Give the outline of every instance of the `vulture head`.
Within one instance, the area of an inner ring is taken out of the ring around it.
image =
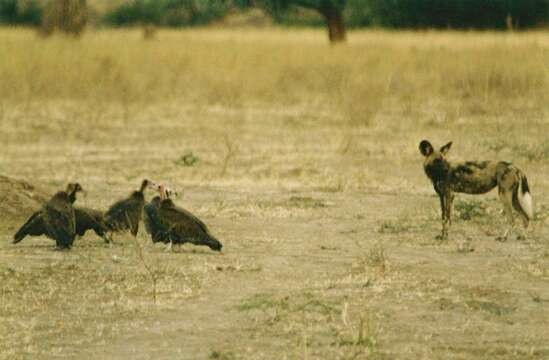
[[[154,182],[148,179],[144,179],[142,182],[140,187],[138,191],[134,191],[131,196],[135,196],[142,197],[144,192],[147,188],[150,189],[157,190],[159,186]]]
[[[156,186],[156,190],[157,190],[162,200],[168,199],[173,196],[177,196],[179,195],[178,192],[177,192],[171,188],[170,188],[163,184],[160,184]]]
[[[66,192],[70,194],[70,193],[74,193],[83,191],[83,190],[82,186],[78,183],[70,183],[67,185]]]
[[[144,179],[141,184],[140,188],[138,192],[143,193],[144,191],[147,187],[151,187],[152,182],[150,180],[146,179]]]
[[[80,184],[78,183],[69,183],[66,188],[66,192],[69,197],[69,198],[73,203],[76,199],[76,193],[79,192],[84,192],[84,190]]]
[[[69,183],[67,186],[67,191],[66,189],[67,194],[74,196],[78,192],[84,192],[84,190],[80,184],[78,183]]]
[[[209,238],[208,240],[207,238],[206,244],[209,248],[215,251],[221,251],[223,246],[222,245],[219,241],[214,238]]]

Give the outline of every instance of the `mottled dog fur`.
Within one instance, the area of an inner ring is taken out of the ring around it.
[[[445,239],[448,235],[448,230],[452,220],[452,213],[454,193],[481,194],[488,192],[497,186],[500,200],[503,204],[505,213],[512,229],[513,223],[513,208],[519,213],[526,231],[533,214],[531,196],[526,176],[522,171],[510,163],[502,161],[484,161],[448,162],[446,156],[453,142],[443,145],[437,152],[428,140],[423,140],[419,145],[420,152],[425,157],[424,164],[425,173],[432,182],[435,190],[440,199],[442,218],[442,232],[440,238]],[[506,239],[509,229],[503,234],[502,239]]]

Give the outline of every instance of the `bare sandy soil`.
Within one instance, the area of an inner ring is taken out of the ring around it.
[[[204,220],[224,245],[222,254],[187,244],[168,254],[162,245],[154,246],[141,228],[138,237],[118,236],[112,246],[90,233],[78,241],[70,252],[53,252],[53,242],[45,238],[29,238],[14,246],[12,236],[32,210],[26,203],[15,211],[6,211],[0,222],[0,358],[11,359],[346,359],[549,359],[549,317],[548,166],[546,132],[549,125],[549,108],[540,105],[547,82],[542,82],[534,96],[509,99],[507,106],[500,93],[479,97],[414,99],[388,94],[364,122],[353,122],[340,108],[324,107],[319,99],[290,103],[253,101],[193,103],[180,99],[112,103],[104,99],[45,99],[37,95],[28,101],[6,100],[2,104],[0,172],[35,185],[49,195],[70,181],[79,181],[89,193],[76,204],[102,209],[137,188],[143,178],[166,182],[183,193],[175,201]],[[506,225],[495,191],[483,196],[460,196],[456,202],[456,218],[447,242],[434,239],[440,230],[438,200],[423,172],[417,145],[425,137],[440,145],[453,139],[452,159],[503,159],[512,161],[527,173],[537,211],[527,240],[495,241]],[[292,39],[318,52],[324,44],[310,41],[325,34],[304,34]],[[424,59],[439,51],[437,46],[409,50],[410,59]],[[543,42],[529,49],[542,60],[549,55]],[[153,282],[138,254],[140,250],[156,281],[156,303],[153,298]],[[220,46],[216,33],[206,33],[204,46]],[[11,210],[21,202],[2,186]],[[252,59],[254,38],[243,47],[246,59]],[[277,47],[284,40],[278,32],[270,46]],[[80,45],[51,43],[54,48]],[[362,43],[354,44],[349,51],[359,51]],[[389,52],[402,45],[388,44]],[[404,35],[419,43],[414,34]]]
[[[255,190],[253,194],[228,188],[189,188],[188,208],[200,208],[202,204],[224,198],[225,208],[214,216],[203,216],[226,245],[222,255],[185,245],[172,255],[160,247],[153,248],[141,233],[140,240],[145,246],[146,257],[159,276],[157,305],[152,304],[148,280],[140,266],[130,239],[124,238],[111,248],[90,234],[70,253],[55,253],[46,239],[27,241],[19,246],[10,246],[6,235],[2,250],[4,301],[4,324],[8,327],[6,353],[17,357],[29,354],[67,358],[155,359],[188,358],[414,358],[543,358],[549,355],[547,344],[547,308],[549,301],[546,246],[534,238],[529,241],[498,243],[490,233],[492,226],[456,225],[454,239],[470,241],[469,252],[461,252],[454,241],[440,244],[432,239],[438,228],[433,204],[436,199],[427,196],[365,193],[277,192]],[[22,291],[26,313],[11,321],[10,309],[22,306],[12,295]],[[280,203],[246,214],[250,204],[262,207],[275,201]],[[419,220],[387,222],[386,218]],[[411,211],[413,205],[430,211]]]

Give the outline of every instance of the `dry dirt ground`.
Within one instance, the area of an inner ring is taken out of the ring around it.
[[[340,110],[313,106],[305,102],[193,103],[171,99],[165,102],[109,104],[106,100],[36,99],[2,102],[0,173],[32,183],[48,194],[70,181],[79,181],[89,193],[76,203],[102,209],[136,188],[144,177],[165,182],[183,193],[175,201],[204,220],[224,245],[222,254],[187,244],[168,254],[162,245],[154,246],[141,229],[137,239],[120,235],[111,246],[90,232],[68,252],[53,252],[53,243],[45,238],[30,238],[12,246],[12,235],[32,210],[25,205],[19,212],[6,212],[0,220],[0,358],[11,359],[335,359],[549,359],[549,244],[547,227],[549,146],[545,135],[549,125],[549,109],[533,97],[514,102],[512,107],[499,108],[501,102],[466,96],[449,105],[441,99],[428,100],[418,111],[414,101],[386,95],[366,123],[342,122]],[[423,172],[417,145],[425,137],[439,144],[454,139],[453,158],[511,160],[528,174],[537,213],[527,240],[494,241],[506,225],[495,192],[482,196],[460,196],[456,203],[456,218],[449,241],[434,240],[440,229],[438,200]],[[318,51],[324,34],[297,34],[290,38]],[[547,38],[533,52],[533,56],[548,60]],[[427,58],[432,48],[410,50],[410,55]],[[542,74],[538,97],[547,94],[547,74]],[[139,256],[140,251],[156,282],[156,302],[153,298],[153,280]],[[204,46],[219,46],[215,32],[209,41]],[[84,122],[79,116],[94,111]],[[276,32],[276,46],[282,41]]]

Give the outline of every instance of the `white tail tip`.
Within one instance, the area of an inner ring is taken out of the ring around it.
[[[530,193],[528,192],[525,193],[519,192],[518,197],[519,202],[521,207],[524,211],[530,220],[533,218],[533,213],[532,198]]]

